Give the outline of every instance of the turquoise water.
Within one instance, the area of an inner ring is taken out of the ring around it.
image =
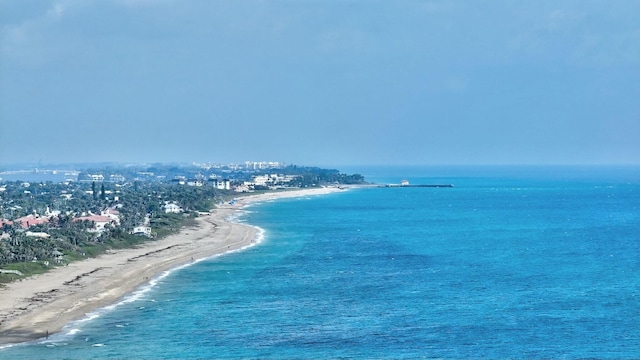
[[[336,194],[263,203],[249,207],[241,220],[264,228],[264,240],[253,248],[208,260],[167,274],[113,308],[98,312],[93,319],[70,325],[65,332],[46,341],[0,350],[0,358],[13,359],[165,358],[188,359],[411,358],[636,358],[640,357],[640,172],[637,168],[376,168],[359,170],[372,181],[397,184],[405,177],[412,183],[453,183],[455,188],[410,188],[356,189]]]

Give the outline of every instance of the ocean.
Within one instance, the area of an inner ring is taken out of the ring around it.
[[[377,183],[398,183],[405,178],[412,184],[441,183],[455,185],[451,188],[362,188],[321,196],[280,200],[250,205],[237,220],[263,228],[261,243],[249,249],[212,258],[164,274],[117,304],[101,310],[46,340],[0,349],[1,359],[269,359],[568,358],[640,358],[640,168],[624,167],[429,167],[353,168]]]

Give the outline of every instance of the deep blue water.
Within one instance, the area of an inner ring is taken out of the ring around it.
[[[363,168],[359,171],[375,182],[397,183],[406,178],[412,183],[453,183],[455,188],[411,188],[355,189],[343,193],[258,204],[248,208],[241,220],[264,228],[264,241],[253,248],[197,263],[156,280],[158,284],[92,320],[69,325],[75,334],[54,336],[48,341],[0,350],[0,358],[14,359],[163,358],[275,359],[322,358],[640,358],[640,172],[638,168],[555,168]]]

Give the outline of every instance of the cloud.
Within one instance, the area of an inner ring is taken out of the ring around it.
[[[47,17],[57,19],[62,18],[63,15],[66,9],[66,4],[62,2],[56,2],[52,7],[47,13]]]
[[[0,37],[0,57],[4,71],[8,65],[20,68],[38,67],[59,60],[67,64],[74,62],[82,57],[90,55],[105,44],[104,40],[115,34],[129,34],[128,30],[117,23],[127,24],[129,17],[125,16],[129,7],[118,6],[114,7],[114,3],[129,6],[150,6],[154,4],[164,4],[172,1],[116,0],[107,1],[85,0],[58,0],[50,2],[41,2],[36,6],[15,6],[7,11],[6,15],[1,18]],[[139,23],[131,21],[130,25]]]
[[[11,60],[28,65],[41,64],[46,61],[49,47],[46,40],[47,35],[59,22],[63,20],[68,7],[73,2],[69,0],[60,0],[53,3],[45,10],[41,10],[32,14],[23,20],[14,20],[2,25],[0,32],[0,56],[4,61]]]
[[[116,131],[130,133],[130,123],[138,123],[161,140],[181,135],[158,128],[153,123],[178,119],[211,119],[195,127],[203,140],[218,129],[206,124],[224,121],[251,129],[256,138],[283,138],[282,131],[269,133],[270,129],[283,128],[294,133],[307,127],[320,139],[335,139],[336,128],[366,144],[366,136],[394,136],[391,122],[420,126],[428,119],[446,119],[451,121],[430,121],[443,128],[426,129],[443,148],[460,139],[459,125],[472,141],[478,118],[492,119],[500,109],[496,127],[509,118],[601,120],[606,109],[617,117],[637,115],[637,77],[629,65],[640,64],[640,27],[633,18],[640,9],[640,2],[597,2],[539,0],[534,3],[499,0],[487,2],[410,0],[401,4],[387,1],[341,1],[115,0],[0,0],[1,87],[5,102],[0,117],[46,127],[45,120],[65,125],[71,134],[90,120],[109,122]],[[394,135],[411,140],[412,147],[422,143],[414,126],[405,126]],[[374,134],[357,135],[361,119],[377,119],[380,123]],[[512,138],[519,139],[516,127],[507,129]],[[560,128],[556,133],[573,135],[575,131]],[[596,94],[605,89],[611,93],[605,97]],[[194,133],[182,132],[184,138],[196,137]],[[295,123],[295,128],[274,125]],[[611,132],[622,128],[610,125]]]

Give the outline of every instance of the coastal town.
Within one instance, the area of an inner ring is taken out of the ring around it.
[[[112,249],[125,248],[174,233],[217,205],[232,201],[239,195],[245,194],[365,183],[361,175],[345,175],[336,170],[283,164],[276,162],[246,162],[242,164],[217,165],[210,163],[194,163],[189,165],[107,166],[94,166],[79,170],[46,170],[38,169],[0,172],[6,178],[0,182],[0,285],[82,259],[99,255]],[[21,179],[8,180],[11,175]]]

